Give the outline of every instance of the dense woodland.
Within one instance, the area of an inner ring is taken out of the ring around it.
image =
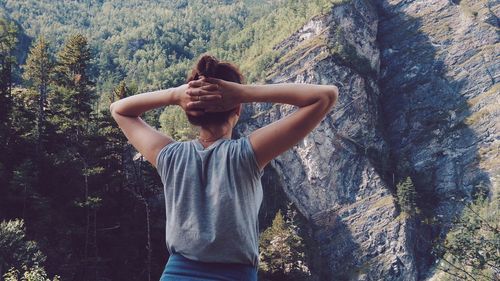
[[[220,58],[236,62],[244,72],[248,83],[264,81],[272,64],[283,54],[274,46],[291,34],[313,16],[327,11],[333,5],[344,1],[320,0],[309,1],[303,0],[224,0],[120,1],[116,0],[38,1],[0,0],[0,275],[7,280],[41,280],[36,278],[71,280],[158,280],[167,259],[164,238],[162,186],[155,170],[130,146],[110,115],[109,104],[113,101],[145,91],[161,89],[182,84],[194,60],[204,52],[211,52]],[[288,207],[277,213],[273,221],[263,221],[261,244],[262,258],[261,277],[273,280],[306,280],[310,274],[295,211]],[[150,111],[143,117],[149,124],[179,140],[191,139],[196,132],[187,122],[182,110],[176,106]],[[402,213],[416,215],[414,192],[410,180],[400,185]],[[455,255],[467,242],[446,244],[448,256]],[[476,229],[465,229],[470,237],[474,237]],[[488,211],[473,209],[485,216]],[[476,255],[473,248],[467,254]]]
[[[109,105],[112,101],[141,92],[181,85],[194,61],[203,52],[210,52],[222,58],[240,63],[248,82],[262,80],[264,71],[273,58],[272,46],[287,37],[312,16],[332,6],[330,1],[178,1],[0,1],[0,92],[0,175],[1,181],[0,200],[0,275],[7,280],[17,280],[23,276],[35,276],[66,280],[158,280],[168,256],[164,244],[162,186],[155,170],[129,145],[109,113]],[[181,108],[169,107],[148,112],[143,117],[149,124],[179,140],[186,140],[193,136],[195,129],[189,126]],[[285,240],[293,240],[296,246],[302,244],[300,237],[287,225],[294,226],[290,217],[286,225],[280,214],[271,233],[282,234]],[[279,267],[269,264],[269,276],[280,270],[281,262]],[[294,271],[303,272],[303,264]]]

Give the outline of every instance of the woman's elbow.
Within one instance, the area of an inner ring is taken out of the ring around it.
[[[112,103],[111,103],[109,107],[110,113],[110,114],[114,119],[116,115],[119,114],[118,110],[119,106],[117,106],[116,102]]]
[[[327,104],[327,108],[330,109],[337,103],[339,92],[338,87],[334,86],[336,85],[331,85],[330,87],[329,85],[327,92],[325,96],[325,103]]]
[[[337,86],[333,85],[331,85],[330,97],[332,102],[332,106],[334,106],[337,102],[339,94],[339,90]]]
[[[114,118],[115,113],[115,109],[116,105],[113,103],[111,103],[109,107],[110,113],[110,115]]]

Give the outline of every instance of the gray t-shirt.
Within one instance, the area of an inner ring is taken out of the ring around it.
[[[190,259],[208,262],[243,263],[258,267],[259,245],[259,235],[258,214],[263,198],[261,179],[263,172],[259,170],[255,155],[247,136],[235,140],[231,139],[219,139],[206,148],[197,140],[171,143],[162,148],[156,159],[158,173],[164,186],[166,213],[166,240],[167,248],[170,254],[177,252]]]

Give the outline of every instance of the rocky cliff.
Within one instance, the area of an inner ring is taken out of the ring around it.
[[[378,40],[382,55],[379,82],[379,89],[384,94],[381,109],[396,174],[409,174],[414,179],[424,213],[436,215],[439,227],[421,226],[417,229],[417,260],[419,276],[424,277],[433,260],[425,258],[429,248],[428,241],[435,237],[442,237],[447,229],[443,227],[464,207],[460,200],[468,201],[479,185],[488,186],[491,196],[497,198],[499,174],[499,124],[500,102],[498,82],[499,71],[498,58],[499,51],[498,34],[500,6],[497,1],[442,1],[378,1],[380,19]]]
[[[352,0],[333,7],[330,13],[315,17],[289,38],[274,47],[283,54],[268,74],[268,83],[294,82],[338,85],[340,92],[339,103],[313,132],[298,144],[268,165],[264,177],[264,188],[267,196],[275,196],[277,186],[306,219],[314,241],[319,245],[319,251],[314,252],[312,270],[317,280],[421,280],[431,277],[434,273],[430,241],[445,235],[447,222],[463,208],[462,198],[469,200],[478,185],[487,186],[492,196],[497,196],[499,175],[499,88],[496,80],[499,73],[498,62],[498,14],[500,7],[495,1],[475,1],[423,0],[415,1],[377,0]],[[439,218],[440,223],[430,226],[400,214],[395,195],[395,183],[409,175],[415,182],[422,216]],[[291,105],[256,104],[246,108],[237,131],[244,135],[295,110]]]

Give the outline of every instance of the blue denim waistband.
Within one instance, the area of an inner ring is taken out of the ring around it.
[[[170,256],[163,273],[160,281],[192,281],[210,280],[225,281],[257,281],[257,269],[251,265],[232,263],[226,263],[204,262],[189,259],[175,252],[174,254]]]

